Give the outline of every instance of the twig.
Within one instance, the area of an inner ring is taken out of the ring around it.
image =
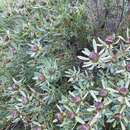
[[[126,0],[123,0],[122,7],[122,11],[119,22],[117,26],[116,31],[117,31],[123,18],[124,11],[125,1]]]
[[[34,90],[36,89],[31,88],[28,84],[28,88],[34,93],[39,95],[40,96],[47,96],[49,94],[45,93],[43,94],[36,91]]]

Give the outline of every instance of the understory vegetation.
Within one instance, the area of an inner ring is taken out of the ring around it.
[[[130,23],[130,0],[8,0],[4,1],[0,0],[0,130],[130,130]]]

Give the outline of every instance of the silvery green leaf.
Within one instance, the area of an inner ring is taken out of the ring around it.
[[[113,119],[108,119],[107,122],[109,123],[111,123],[115,120]]]
[[[12,123],[16,123],[20,121],[22,119],[20,118],[16,118],[16,119],[12,121]]]
[[[56,105],[60,112],[63,112],[61,108],[57,103]]]
[[[121,97],[121,96],[117,98],[118,101],[122,103],[124,102],[124,97]]]
[[[81,56],[77,56],[79,59],[87,61],[90,60],[88,58]]]
[[[126,124],[130,123],[129,122],[129,119],[128,121],[127,117],[125,117],[123,118]]]
[[[99,119],[100,117],[100,113],[98,112],[93,118],[90,123],[90,127],[91,126],[96,123]]]
[[[124,80],[120,80],[117,84],[119,86],[124,86],[125,82],[124,84]]]
[[[105,79],[100,80],[102,81],[102,85],[104,89],[105,88],[107,87],[107,83],[106,83]]]
[[[124,41],[125,43],[126,41],[122,36],[118,36],[118,38]]]
[[[41,126],[41,124],[39,122],[33,121],[32,122],[34,125]]]
[[[21,82],[24,80],[22,79],[18,81],[14,78],[12,78],[14,83],[17,85],[21,85]]]
[[[80,117],[76,116],[75,118],[77,122],[82,123],[80,124],[85,124],[85,123]]]
[[[87,108],[87,111],[90,112],[95,111],[95,107],[90,107],[92,108]]]
[[[115,128],[117,124],[115,120],[112,126],[114,128]]]
[[[122,112],[126,109],[126,105],[123,105],[120,111],[120,113],[124,113]]]
[[[126,88],[128,88],[130,83],[130,79],[129,81],[128,79],[125,85]]]
[[[75,96],[74,93],[73,93],[70,91],[69,90],[69,94],[74,97]]]
[[[93,97],[95,101],[99,101],[98,100],[96,96],[93,91],[90,91],[91,96]]]
[[[97,52],[97,44],[95,39],[93,39],[93,44],[94,52],[98,53]]]
[[[105,43],[101,38],[98,37],[99,42],[104,45],[106,45],[106,41]]]
[[[71,111],[71,108],[70,108],[66,105],[63,106],[69,111]]]
[[[111,92],[117,93],[118,91],[113,89],[109,87],[105,88]]]
[[[126,35],[127,33],[127,38],[129,38],[129,28],[127,28]]]
[[[120,122],[122,130],[126,130],[126,128],[122,121]]]
[[[88,92],[83,96],[83,100],[87,97],[88,93]]]
[[[106,106],[110,104],[111,102],[112,104],[112,100],[107,100],[107,98],[104,102],[105,107]]]
[[[125,97],[125,101],[127,106],[130,107],[130,104],[127,98],[128,97]]]
[[[26,95],[24,91],[20,90],[21,95],[25,97],[26,97]]]

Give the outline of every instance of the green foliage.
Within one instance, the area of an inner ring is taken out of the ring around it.
[[[66,71],[67,77],[69,77],[68,81],[72,83],[73,87],[73,92],[70,91],[68,96],[62,96],[62,99],[59,103],[59,109],[60,113],[64,113],[64,121],[58,126],[65,128],[65,130],[67,126],[73,126],[73,129],[79,128],[81,130],[82,127],[87,127],[86,129],[96,130],[111,129],[119,129],[126,130],[129,124],[129,109],[130,105],[129,86],[130,82],[129,63],[129,29],[127,29],[127,38],[125,39],[120,36],[108,36],[105,41],[98,38],[99,42],[98,43],[93,39],[93,45],[94,51],[89,51],[86,47],[82,52],[85,56],[78,56],[78,58],[84,61],[83,67],[87,69],[83,72],[82,72],[74,67],[74,69]],[[72,120],[67,114],[68,112],[72,112],[76,114],[75,115]],[[98,58],[95,62],[95,58],[98,54]],[[95,74],[94,69],[97,69]],[[94,55],[90,54],[94,52]],[[103,57],[102,55],[103,52]]]

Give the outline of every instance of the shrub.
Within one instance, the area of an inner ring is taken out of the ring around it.
[[[62,95],[62,99],[59,102],[58,108],[60,113],[64,113],[63,117],[62,122],[58,123],[58,126],[64,129],[90,130],[116,129],[120,129],[124,130],[129,129],[128,124],[129,126],[129,110],[130,104],[129,87],[130,83],[129,62],[129,29],[127,29],[127,35],[126,39],[121,36],[116,35],[107,37],[104,41],[98,38],[97,42],[93,39],[93,48],[94,49],[90,50],[86,48],[82,51],[83,55],[77,57],[83,61],[83,67],[85,67],[85,70],[80,70],[79,68],[75,68],[66,71],[66,75],[69,79],[68,81],[73,85],[73,91],[69,91],[69,96]],[[73,118],[67,116],[69,111]]]

